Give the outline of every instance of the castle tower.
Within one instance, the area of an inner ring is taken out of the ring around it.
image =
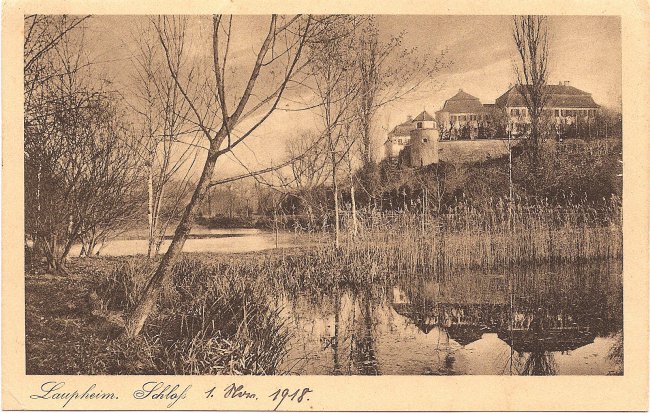
[[[416,126],[410,133],[410,153],[411,157],[410,162],[412,167],[423,167],[431,164],[435,164],[439,162],[438,144],[439,138],[439,133],[436,122],[432,116],[424,111],[413,120]]]

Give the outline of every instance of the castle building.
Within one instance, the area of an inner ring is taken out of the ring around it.
[[[479,127],[489,118],[489,108],[482,104],[479,99],[467,93],[460,89],[456,95],[446,100],[441,110],[436,112],[436,119],[441,130],[443,139],[475,139],[479,137]],[[468,136],[462,136],[464,132]]]
[[[571,86],[568,80],[555,85],[544,85],[544,92],[546,100],[544,107],[544,112],[558,127],[562,125],[572,125],[582,122],[588,122],[594,119],[600,106],[596,104],[590,93],[581,90]],[[513,135],[523,135],[531,121],[526,104],[526,100],[520,91],[518,86],[513,86],[496,100],[496,106],[506,112],[512,128]]]
[[[410,133],[416,126],[412,117],[409,115],[406,121],[396,126],[389,133],[386,141],[384,144],[385,158],[394,159],[398,157],[400,152],[409,144],[410,138]]]
[[[503,140],[512,137],[525,136],[528,132],[531,120],[527,109],[526,100],[517,86],[512,86],[492,104],[482,104],[478,98],[460,90],[452,97],[446,100],[441,110],[437,111],[434,119],[426,110],[414,118],[409,117],[405,122],[398,125],[390,132],[384,145],[386,158],[394,160],[400,158],[413,167],[422,167],[442,161],[455,163],[474,162],[502,156],[507,153],[508,145],[503,145]],[[577,137],[583,125],[588,127],[600,108],[594,101],[591,94],[570,86],[569,82],[561,82],[557,85],[546,85],[544,91],[546,96],[543,125],[553,128],[559,139],[574,132]]]
[[[438,149],[439,133],[437,124],[434,118],[428,112],[424,111],[414,119],[415,128],[410,131],[410,164],[414,167],[419,167],[428,165],[438,163],[439,159],[438,155],[439,153]]]

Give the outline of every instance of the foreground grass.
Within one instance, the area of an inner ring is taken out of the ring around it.
[[[277,368],[286,351],[288,336],[278,311],[262,291],[262,283],[257,282],[253,273],[242,274],[237,263],[251,260],[250,254],[234,258],[224,257],[223,261],[200,254],[192,254],[193,258],[186,256],[174,269],[174,287],[168,286],[162,296],[157,310],[138,340],[127,340],[119,337],[125,313],[132,308],[143,284],[155,266],[155,262],[148,262],[141,257],[76,259],[71,261],[68,276],[39,275],[37,269],[29,269],[26,278],[26,330],[27,374],[282,374]]]

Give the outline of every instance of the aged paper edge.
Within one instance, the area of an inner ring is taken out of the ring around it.
[[[648,233],[649,131],[650,86],[648,82],[650,71],[650,15],[648,2],[582,1],[485,1],[423,2],[390,0],[349,2],[341,1],[316,1],[308,3],[297,1],[234,2],[196,1],[162,1],[154,2],[53,0],[48,2],[28,1],[6,1],[3,5],[2,34],[3,175],[2,234],[2,383],[3,409],[60,409],[58,404],[30,399],[30,395],[45,381],[64,381],[71,387],[87,388],[90,384],[119,394],[121,399],[110,401],[76,401],[69,409],[116,410],[162,410],[167,405],[163,402],[134,400],[130,395],[145,382],[157,380],[193,387],[194,397],[172,408],[184,410],[269,410],[272,405],[252,401],[204,399],[202,393],[215,385],[219,389],[235,381],[262,394],[269,394],[279,387],[309,387],[316,390],[307,404],[282,407],[304,410],[357,410],[372,411],[401,410],[648,410]],[[283,13],[438,14],[510,15],[514,14],[619,15],[622,21],[624,154],[624,277],[625,373],[623,377],[594,376],[520,377],[481,376],[430,377],[416,376],[350,377],[313,376],[252,377],[160,376],[25,376],[24,255],[22,108],[22,68],[23,15],[32,13],[73,14],[210,14],[215,12],[250,14]]]

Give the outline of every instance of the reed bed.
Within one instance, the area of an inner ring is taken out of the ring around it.
[[[384,214],[368,211],[359,214],[355,235],[348,219],[343,222],[344,233],[339,248],[334,248],[328,235],[321,232],[322,242],[301,248],[273,250],[263,253],[218,257],[208,254],[193,254],[184,258],[174,267],[172,283],[164,289],[156,314],[137,340],[111,342],[107,372],[174,374],[279,374],[290,338],[279,302],[293,302],[299,296],[317,306],[341,291],[367,293],[368,288],[383,287],[384,293],[397,284],[413,287],[471,271],[494,275],[507,273],[508,269],[603,260],[619,261],[622,256],[621,204],[619,200],[613,199],[600,205],[551,205],[544,202],[509,205],[501,200],[480,208],[462,204],[445,214],[436,216],[412,212]],[[135,304],[142,286],[155,268],[155,263],[133,257],[102,276],[96,290],[106,311],[128,312]],[[505,292],[505,279],[497,277],[478,284],[457,280],[454,294],[476,295],[477,289],[489,289],[485,298],[489,303]],[[552,283],[532,279],[528,281],[559,288],[566,294],[569,289],[561,279]],[[527,279],[520,279],[516,284],[525,285]]]
[[[553,262],[564,263],[609,259],[620,259],[622,255],[622,223],[620,199],[614,198],[599,205],[587,204],[575,204],[564,206],[551,205],[547,202],[528,203],[520,202],[510,206],[503,199],[480,208],[462,204],[445,214],[434,216],[419,213],[383,214],[378,213],[362,214],[358,217],[357,234],[352,234],[349,218],[344,221],[348,229],[341,250],[348,262],[379,263],[393,270],[406,271],[443,271],[459,269],[493,269],[522,264],[536,264]]]

